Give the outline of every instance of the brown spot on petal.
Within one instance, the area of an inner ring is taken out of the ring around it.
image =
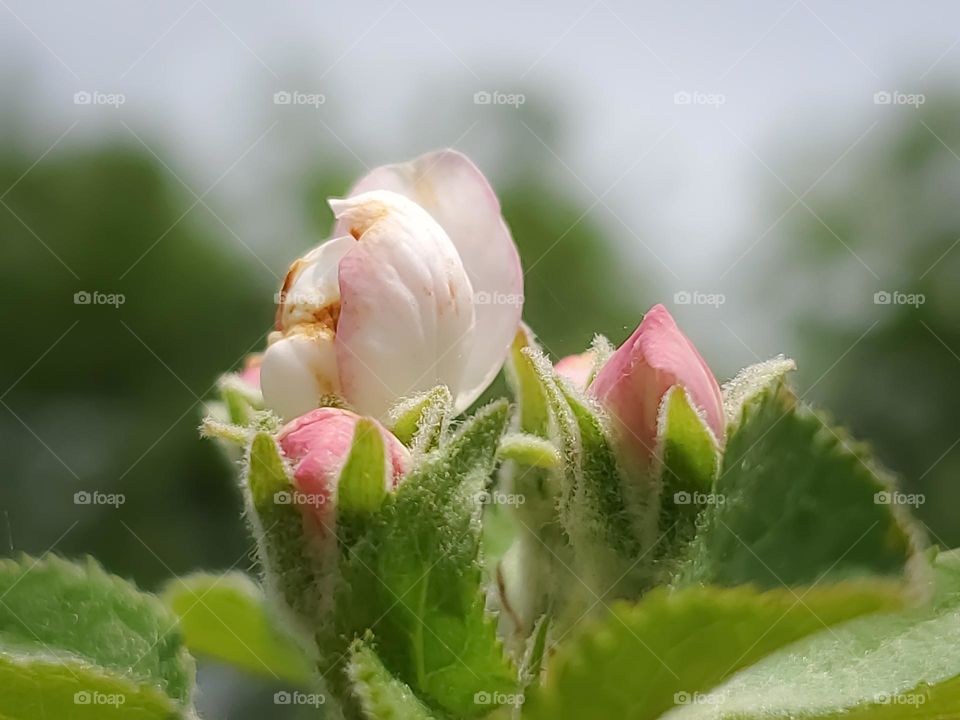
[[[314,324],[324,327],[335,333],[337,328],[341,311],[341,304],[339,300],[336,300],[323,307],[318,309],[313,312]]]
[[[279,330],[283,331],[283,317],[285,309],[287,296],[291,288],[304,263],[302,258],[298,258],[291,265],[284,279],[279,295],[279,299],[278,306],[275,318],[275,327]]]
[[[376,201],[369,201],[357,207],[351,208],[345,216],[350,222],[348,229],[349,234],[357,241],[361,240],[362,235],[374,224],[385,217],[389,214],[389,209],[384,203]]]

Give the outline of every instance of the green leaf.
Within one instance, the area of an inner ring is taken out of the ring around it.
[[[401,402],[391,410],[392,423],[390,430],[399,440],[419,455],[428,452],[437,446],[446,431],[448,422],[453,413],[453,401],[449,389],[442,384],[427,392],[419,394]]]
[[[335,551],[335,543],[323,543],[319,537],[308,537],[300,507],[294,502],[296,494],[279,448],[273,436],[266,432],[258,432],[250,444],[244,488],[249,511],[248,515],[257,544],[259,557],[264,570],[266,589],[274,595],[286,611],[284,619],[293,624],[295,632],[300,636],[308,637],[325,622],[333,601],[332,577],[329,571],[332,561],[328,556]]]
[[[337,512],[363,515],[372,513],[378,510],[387,494],[384,475],[386,449],[380,429],[375,421],[362,417],[356,424],[351,449],[342,469],[337,489]]]
[[[731,431],[740,423],[746,403],[765,390],[775,385],[784,379],[788,373],[796,370],[796,365],[793,360],[780,356],[758,363],[743,369],[731,380],[724,384],[722,390],[725,414],[727,424],[732,426]]]
[[[525,433],[513,433],[505,436],[498,449],[498,457],[503,460],[512,460],[524,466],[546,469],[556,468],[560,462],[560,454],[555,445],[547,440]]]
[[[183,707],[154,686],[130,680],[89,664],[83,659],[47,651],[29,652],[14,652],[0,649],[0,719],[5,720],[37,720],[44,717],[63,720],[187,720],[196,717],[191,709]]]
[[[194,680],[194,662],[184,647],[175,616],[156,597],[139,592],[128,582],[108,574],[91,559],[79,565],[51,556],[36,559],[25,556],[17,560],[0,560],[0,688],[0,717],[20,718],[53,717],[95,717],[85,709],[74,708],[73,694],[77,692],[124,694],[126,714],[118,717],[132,717],[138,707],[153,714],[144,717],[179,717],[190,712]],[[50,714],[53,707],[60,708],[60,713]],[[30,712],[39,706],[41,713]]]
[[[802,718],[812,720],[895,720],[914,720],[956,717],[960,702],[960,552],[940,554],[935,561],[935,595],[927,605],[902,612],[861,618],[804,639],[773,654],[741,672],[713,691],[720,701],[714,705],[692,704],[671,715],[671,720],[699,720],[703,718],[736,718],[740,720],[762,720],[778,718]]]
[[[370,531],[351,548],[341,566],[345,581],[336,607],[341,637],[359,637],[372,628],[385,666],[426,701],[458,717],[476,716],[484,709],[473,702],[475,692],[507,691],[515,681],[515,674],[505,659],[492,622],[485,613],[479,559],[481,498],[495,463],[495,453],[507,421],[507,404],[500,402],[480,410],[447,444],[424,458],[386,500]]]
[[[372,647],[361,641],[357,641],[351,648],[350,659],[347,671],[355,695],[365,716],[371,720],[433,720],[435,716],[428,709],[416,696],[408,685],[397,679],[386,669]]]
[[[243,573],[234,572],[223,575],[197,573],[171,581],[162,594],[164,601],[179,617],[186,644],[193,652],[229,663],[248,671],[305,686],[311,683],[315,675],[313,668],[304,653],[290,637],[269,608],[261,588]]]
[[[891,479],[871,461],[867,453],[813,412],[801,406],[781,380],[752,397],[743,408],[742,417],[727,441],[722,471],[715,487],[716,502],[706,508],[700,529],[678,574],[678,583],[755,584],[765,587],[808,584],[827,578],[836,579],[873,575],[893,576],[902,574],[916,551],[918,543],[904,506],[882,502],[894,488]]]
[[[689,588],[679,591],[653,590],[636,606],[618,602],[604,619],[586,623],[553,655],[543,687],[528,694],[522,717],[531,720],[646,720],[658,717],[689,694],[706,691],[740,668],[748,666],[775,649],[811,633],[863,614],[899,607],[901,597],[894,583],[860,581],[792,593],[784,589],[760,592],[750,588],[723,589],[714,587]]]

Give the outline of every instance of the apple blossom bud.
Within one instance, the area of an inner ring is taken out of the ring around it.
[[[568,379],[577,389],[584,390],[593,378],[596,356],[594,352],[588,351],[583,353],[566,356],[557,362],[554,367],[557,374]]]
[[[365,419],[346,410],[328,407],[316,409],[294,420],[281,429],[277,439],[285,457],[292,466],[294,486],[297,492],[297,501],[315,521],[319,534],[333,533],[336,521],[336,499],[342,471],[354,445],[358,427]],[[379,431],[383,447],[383,488],[388,491],[397,484],[408,468],[410,459],[409,451],[393,435],[374,420],[366,419]]]
[[[639,326],[625,343],[617,349],[600,370],[588,390],[613,417],[627,455],[641,466],[646,466],[655,452],[661,401],[672,386],[680,385],[685,389],[697,411],[719,443],[723,441],[725,425],[722,395],[715,377],[692,343],[679,329],[668,311],[661,305],[655,305],[644,317]]]
[[[337,221],[333,237],[292,264],[280,294],[277,325],[263,359],[261,379],[265,404],[287,420],[316,408],[325,396],[339,396],[359,412],[384,420],[397,400],[444,385],[451,391],[456,413],[465,410],[487,387],[502,365],[521,318],[523,280],[516,248],[501,215],[499,204],[483,175],[465,157],[451,150],[426,155],[408,164],[380,167],[361,180],[346,199],[329,200]]]

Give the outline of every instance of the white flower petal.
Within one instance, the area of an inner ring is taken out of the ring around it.
[[[354,239],[349,236],[332,238],[318,246],[292,264],[283,283],[277,317],[277,329],[286,331],[301,323],[311,323],[322,321],[324,313],[333,316],[340,297],[338,278],[339,262],[355,245]]]
[[[391,406],[401,397],[445,383],[456,397],[462,386],[464,369],[472,350],[474,323],[473,290],[456,249],[438,223],[420,206],[395,192],[377,191],[330,202],[340,226],[359,241],[341,261],[339,274],[341,305],[336,340],[342,394],[359,412],[385,419]]]
[[[323,327],[301,332],[294,332],[270,345],[264,353],[260,373],[260,382],[265,404],[285,420],[291,420],[318,407],[320,398],[325,395],[340,394],[337,366],[336,351],[333,333]]]
[[[458,251],[475,293],[476,340],[469,356],[459,391],[454,391],[458,408],[464,408],[474,401],[490,383],[502,365],[519,325],[523,301],[523,274],[515,244],[501,214],[499,202],[485,177],[468,158],[455,150],[442,150],[424,155],[410,162],[379,167],[360,180],[351,191],[351,196],[373,190],[389,190],[410,198],[426,210],[442,227]],[[346,234],[343,221],[336,225],[336,235]]]

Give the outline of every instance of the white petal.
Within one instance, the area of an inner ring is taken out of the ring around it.
[[[298,324],[316,322],[325,310],[337,304],[339,300],[338,270],[340,259],[356,244],[351,236],[333,238],[323,243],[292,264],[283,284],[277,316],[277,328],[284,332]]]
[[[379,167],[360,180],[351,191],[351,196],[373,190],[388,190],[402,194],[422,206],[442,227],[459,253],[475,293],[476,339],[458,392],[454,392],[458,407],[464,408],[474,401],[490,383],[502,365],[519,325],[523,301],[523,274],[515,244],[503,218],[498,200],[485,177],[468,158],[455,150],[442,150],[424,155],[410,162]],[[345,225],[341,222],[336,225],[336,235],[345,234]]]
[[[272,343],[264,353],[260,373],[260,382],[265,404],[284,419],[289,421],[318,407],[321,396],[339,393],[339,386],[335,345],[332,332],[322,328],[312,332],[295,332]]]
[[[456,398],[460,391],[466,365],[470,357],[474,325],[473,290],[457,252],[444,231],[428,213],[415,203],[393,192],[375,191],[343,200],[329,201],[343,228],[359,241],[340,262],[341,309],[336,339],[342,394],[362,413],[385,419],[391,406],[400,398],[445,383]]]

